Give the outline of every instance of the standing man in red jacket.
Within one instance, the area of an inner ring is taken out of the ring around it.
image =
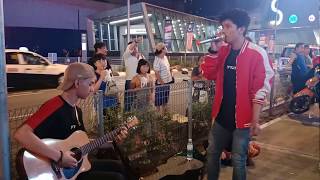
[[[216,80],[215,96],[212,109],[212,118],[213,122],[209,135],[209,145],[207,151],[208,157],[208,180],[215,180],[219,178],[220,164],[220,155],[224,148],[232,141],[232,150],[233,180],[246,180],[246,163],[249,139],[253,135],[257,135],[260,129],[259,122],[259,115],[267,95],[271,88],[270,81],[274,74],[269,62],[268,55],[264,49],[253,43],[246,40],[245,35],[250,22],[250,18],[246,11],[235,9],[223,14],[220,18],[220,22],[223,28],[222,33],[225,37],[226,44],[217,49],[216,55],[208,57],[201,66],[203,76],[210,80]]]

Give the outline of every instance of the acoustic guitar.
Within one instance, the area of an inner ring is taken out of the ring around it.
[[[136,126],[140,121],[135,117],[131,117],[126,124],[118,128],[107,134],[92,141],[89,141],[87,134],[83,131],[76,131],[70,135],[67,139],[63,140],[51,139],[41,139],[45,144],[51,147],[64,152],[69,150],[75,154],[74,157],[78,162],[76,167],[70,168],[63,168],[58,166],[54,161],[31,152],[24,149],[18,153],[17,160],[18,173],[20,174],[20,177],[26,177],[30,180],[65,180],[63,179],[74,180],[81,173],[90,170],[91,165],[88,159],[88,153],[106,143],[115,139],[120,132],[122,127],[126,127],[128,130]]]

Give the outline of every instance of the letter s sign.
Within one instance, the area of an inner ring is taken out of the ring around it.
[[[269,25],[276,26],[277,26],[281,24],[283,20],[283,12],[279,9],[277,8],[276,4],[278,0],[272,0],[271,5],[271,10],[277,14],[276,17],[277,17],[276,19],[269,22],[271,24]]]

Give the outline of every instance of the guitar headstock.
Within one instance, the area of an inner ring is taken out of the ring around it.
[[[136,126],[140,123],[136,116],[129,116],[127,119],[126,127],[129,129],[130,129]]]

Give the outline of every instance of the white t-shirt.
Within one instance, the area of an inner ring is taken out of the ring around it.
[[[127,47],[126,51],[124,53],[123,57],[125,65],[126,71],[126,80],[132,80],[132,78],[138,73],[136,73],[138,62],[138,58],[134,56],[132,56],[129,48]]]
[[[148,83],[148,78],[143,76],[140,77],[141,84],[141,88],[147,87]]]
[[[163,83],[168,83],[172,81],[172,78],[170,69],[170,65],[166,56],[165,56],[162,58],[161,58],[157,56],[156,55],[153,65],[154,70],[159,72],[160,76],[160,78],[165,82]]]
[[[112,80],[112,70],[111,69],[107,70],[109,69],[104,70],[107,72],[104,80],[106,82],[108,82]]]

